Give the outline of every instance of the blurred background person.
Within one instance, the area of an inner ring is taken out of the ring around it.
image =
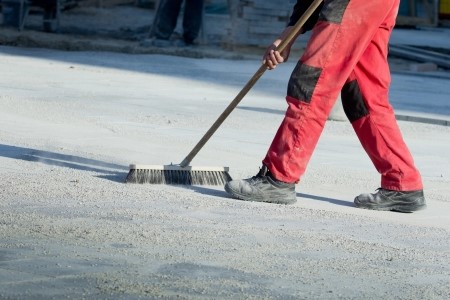
[[[204,0],[160,0],[158,5],[150,35],[150,44],[154,46],[187,46],[194,45],[194,42],[198,36],[201,27],[203,12]],[[171,40],[171,37],[177,25],[178,18],[183,6],[184,7],[182,27],[183,29],[182,36],[182,40]]]

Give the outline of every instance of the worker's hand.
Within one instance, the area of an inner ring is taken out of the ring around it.
[[[280,45],[282,41],[286,39],[293,29],[293,26],[288,26],[274,42],[269,46],[264,54],[263,59],[263,64],[267,65],[267,68],[270,70],[274,69],[279,64],[287,61],[289,57],[292,45],[294,41],[302,32],[301,29],[294,38],[285,48],[281,53],[275,49]]]
[[[286,47],[286,49],[282,52],[277,51],[276,49],[281,42],[281,40],[277,39],[273,44],[268,47],[263,57],[263,64],[267,65],[267,68],[270,70],[275,69],[278,64],[282,63],[287,61],[290,53],[290,45]]]

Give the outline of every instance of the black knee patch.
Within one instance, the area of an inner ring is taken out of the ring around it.
[[[287,95],[294,98],[307,103],[310,103],[315,88],[322,71],[322,69],[306,65],[299,61],[294,69],[292,73],[288,84],[288,88]]]
[[[324,6],[323,7],[319,15],[319,20],[331,23],[341,23],[343,15],[349,3],[349,0],[337,0],[329,1],[325,0]]]
[[[363,96],[361,92],[357,81],[353,79],[353,81],[346,83],[342,89],[341,94],[342,103],[344,111],[346,115],[350,122],[353,122],[369,114],[366,106],[364,100]]]

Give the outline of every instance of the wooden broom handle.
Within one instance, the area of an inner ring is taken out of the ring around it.
[[[256,72],[250,79],[233,100],[214,123],[197,144],[180,164],[181,167],[185,167],[189,165],[192,160],[196,155],[235,108],[268,68],[263,63]],[[280,44],[276,49],[277,51],[282,52],[294,39],[299,33],[301,29],[323,0],[314,0],[309,7],[296,23],[291,31],[285,39]]]

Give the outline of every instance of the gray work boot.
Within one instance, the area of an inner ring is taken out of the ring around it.
[[[252,177],[252,178],[240,180],[233,180],[225,184],[225,191],[227,192],[235,198],[242,200],[249,201],[264,202],[282,204],[292,204],[296,202],[295,183],[284,183],[273,178],[266,166],[263,166],[257,175]]]
[[[396,191],[379,188],[376,193],[372,194],[362,194],[358,196],[354,199],[355,206],[359,208],[387,211],[407,212],[411,212],[427,208],[426,205],[423,190],[413,191]]]

